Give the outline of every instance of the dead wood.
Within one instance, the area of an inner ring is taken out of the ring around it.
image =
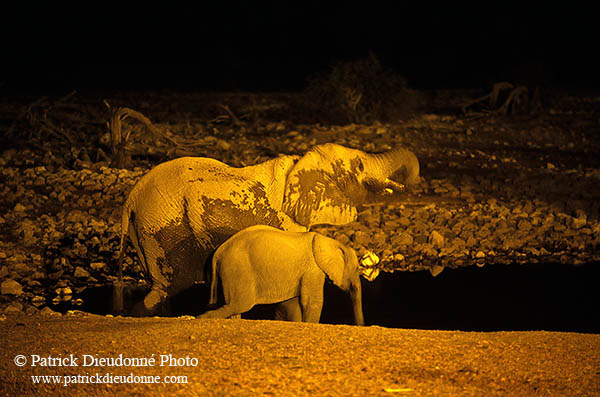
[[[235,126],[241,126],[245,124],[234,114],[234,113],[230,108],[228,105],[221,104],[219,105],[222,109],[226,110],[225,111],[228,115]]]
[[[539,88],[536,87],[531,98],[529,95],[529,88],[524,85],[520,85],[516,86],[508,82],[500,82],[494,84],[491,92],[466,103],[461,108],[463,113],[472,113],[475,106],[488,102],[488,108],[483,110],[484,113],[505,115],[520,113],[532,113],[540,110],[541,106]],[[501,99],[506,96],[503,103]]]
[[[76,145],[78,141],[86,138],[82,134],[87,131],[91,120],[94,116],[87,107],[73,102],[73,98],[78,94],[75,90],[62,97],[57,99],[51,99],[45,96],[39,98],[24,107],[19,111],[17,116],[7,131],[8,136],[16,138],[24,138],[28,140],[45,140],[49,136],[56,138],[60,141],[66,142],[70,145]]]
[[[196,147],[199,145],[195,138],[189,139],[173,134],[165,127],[154,124],[143,114],[133,109],[124,107],[114,109],[111,113],[110,122],[107,123],[109,127],[111,139],[111,147],[113,158],[111,166],[122,168],[127,168],[131,163],[131,158],[133,155],[153,157],[159,159],[176,157],[177,156],[192,156],[197,155]],[[150,142],[143,137],[134,141],[133,137],[134,129],[132,128],[125,129],[122,122],[128,118],[134,119],[142,123],[150,133]],[[105,101],[106,106],[111,106]]]

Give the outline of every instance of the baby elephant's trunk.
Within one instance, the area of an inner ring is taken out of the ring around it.
[[[350,287],[350,294],[352,301],[355,320],[356,325],[364,326],[364,320],[362,306],[362,293],[360,280],[360,276],[357,272],[355,279],[354,277],[352,281]]]

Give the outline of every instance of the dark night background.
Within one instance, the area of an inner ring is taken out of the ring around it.
[[[20,22],[5,28],[2,40],[5,51],[0,82],[7,91],[22,91],[122,89],[258,90],[267,91],[302,89],[308,76],[316,72],[325,72],[334,62],[364,58],[371,50],[385,66],[406,77],[412,88],[488,88],[492,82],[509,81],[589,91],[598,88],[598,27],[592,10],[562,2],[551,5],[511,5],[499,2],[486,2],[485,6],[457,6],[453,3],[409,6],[402,2],[349,4],[300,2],[220,2],[218,6],[200,6],[190,3],[178,8],[128,11],[119,8],[109,10],[87,7],[56,20],[57,9],[35,9]],[[7,12],[4,17],[10,19],[13,15]]]

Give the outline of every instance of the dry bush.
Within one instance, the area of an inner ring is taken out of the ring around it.
[[[405,116],[417,106],[417,94],[413,91],[408,89],[405,78],[383,67],[375,54],[371,53],[365,58],[348,62],[339,62],[332,67],[328,74],[318,74],[310,77],[304,93],[305,105],[306,110],[312,114],[316,121],[340,123],[370,123],[376,121],[395,121]]]

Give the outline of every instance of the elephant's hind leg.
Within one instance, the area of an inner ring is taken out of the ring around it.
[[[199,318],[231,318],[229,317],[238,318],[240,313],[236,313],[236,310],[230,305],[226,305],[214,310],[210,310],[196,317]]]
[[[166,291],[170,283],[160,270],[158,263],[160,258],[164,258],[164,254],[157,241],[150,237],[141,240],[141,250],[147,270],[150,275],[152,283],[151,291],[146,295],[142,302],[137,303],[132,311],[136,314],[143,315],[157,314],[160,308],[164,306],[164,303],[168,295]]]
[[[167,295],[162,289],[153,287],[149,293],[145,296],[143,300],[134,305],[130,313],[134,316],[146,316],[152,314],[154,315],[165,314],[166,308],[165,302]]]
[[[233,267],[222,269],[221,279],[223,288],[223,293],[226,304],[218,309],[208,311],[197,318],[240,318],[242,313],[246,312],[253,308],[256,302],[256,289],[253,282],[246,277],[244,273],[239,271],[239,268]]]
[[[254,300],[239,301],[236,296],[233,300],[221,307],[213,310],[210,310],[198,316],[198,318],[241,318],[241,314],[246,312],[250,310],[254,305]]]
[[[279,303],[276,308],[275,316],[275,320],[299,322],[302,321],[302,311],[299,299],[297,296],[286,301]]]

